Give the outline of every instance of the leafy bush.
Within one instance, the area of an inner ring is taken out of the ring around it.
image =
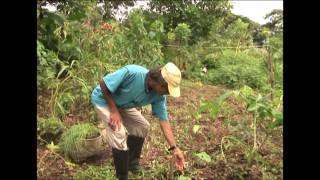
[[[37,41],[37,86],[38,90],[40,90],[44,88],[49,89],[50,89],[54,88],[56,83],[58,82],[58,78],[60,74],[59,72],[61,68],[64,64],[58,57],[58,55],[54,52],[45,48],[43,44],[39,41]]]
[[[205,57],[203,62],[202,62],[205,67],[209,69],[215,69],[220,67],[221,65],[220,66],[220,61],[218,59],[218,55],[213,53],[209,54],[208,53]]]
[[[122,51],[122,56],[125,56],[127,61],[126,63],[134,63],[142,65],[151,67],[158,66],[164,63],[163,60],[163,55],[161,51],[162,46],[160,43],[160,35],[163,31],[163,24],[161,20],[156,20],[150,24],[149,33],[145,25],[145,18],[141,9],[133,9],[128,16],[126,27],[124,27],[124,37],[120,37],[121,42],[117,43],[117,44]]]
[[[191,35],[191,31],[189,25],[184,23],[179,23],[175,29],[174,32],[176,34],[176,38],[181,41],[182,41],[183,44],[186,45],[188,40]]]
[[[218,56],[220,66],[215,69],[210,69],[208,72],[208,80],[214,84],[221,84],[225,85],[230,88],[238,88],[244,85],[247,85],[253,88],[262,88],[267,82],[267,74],[263,70],[263,57],[259,57],[249,56],[246,51],[237,52],[230,50],[224,50],[222,54]]]
[[[283,113],[278,109],[281,109],[281,106],[279,107],[279,103],[281,105],[281,101],[278,101],[278,104],[276,104],[267,99],[267,97],[263,96],[260,94],[253,91],[250,87],[246,86],[245,86],[240,89],[241,90],[235,91],[234,90],[234,94],[237,98],[239,100],[246,103],[247,109],[248,112],[253,114],[254,118],[260,123],[267,124],[264,126],[270,128],[268,129],[273,129],[282,125],[283,121]]]
[[[48,143],[52,143],[50,142],[52,141],[56,144],[59,140],[62,134],[65,129],[65,128],[64,124],[58,119],[54,118],[45,119],[41,118],[37,121],[37,133],[40,138],[44,140]]]

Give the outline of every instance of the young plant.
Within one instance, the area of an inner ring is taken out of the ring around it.
[[[283,122],[283,118],[282,112],[278,110],[272,106],[271,102],[268,101],[266,97],[264,97],[260,94],[256,95],[253,90],[249,87],[248,86],[244,86],[243,88],[238,91],[235,92],[237,98],[241,101],[246,103],[247,107],[247,111],[253,115],[253,122],[254,144],[253,149],[254,151],[258,149],[257,142],[257,126],[258,126],[257,122],[258,120],[261,127],[263,123],[263,120],[269,124],[265,130],[269,132],[275,128],[281,126]]]
[[[216,118],[217,114],[221,109],[223,106],[225,102],[224,102],[227,98],[233,94],[233,92],[231,91],[227,91],[226,93],[221,96],[216,100],[214,101],[200,102],[200,108],[197,114],[199,114],[203,112],[208,112],[209,110],[210,116],[214,121]]]
[[[257,151],[266,141],[270,132],[275,128],[281,126],[283,122],[283,118],[282,112],[278,110],[280,108],[275,108],[272,103],[268,101],[268,99],[260,94],[256,95],[254,91],[249,86],[245,86],[237,91],[230,91],[226,93],[219,98],[220,101],[219,104],[222,104],[225,99],[231,95],[235,97],[238,101],[246,103],[247,108],[247,112],[251,113],[253,117],[252,127],[253,129],[253,147],[251,148],[245,146],[245,156],[249,163],[251,163],[253,159],[257,156]],[[257,136],[257,129],[258,125],[266,131],[267,135],[264,141],[258,147]],[[225,158],[223,151],[223,144],[226,139],[230,139],[228,136],[221,139],[221,149],[223,157]],[[244,144],[235,138],[231,138],[231,139],[236,141],[242,145]],[[265,127],[262,125],[266,123],[269,124]],[[217,112],[214,108],[212,112]]]
[[[205,152],[202,152],[198,153],[193,154],[201,160],[206,162],[209,163],[211,162],[211,158],[210,155],[209,155]]]
[[[193,128],[193,133],[195,134],[200,130],[201,126],[199,125],[194,125]]]

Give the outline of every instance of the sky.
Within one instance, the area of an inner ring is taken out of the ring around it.
[[[283,11],[283,0],[279,0],[259,1],[247,1],[237,0],[233,0],[232,3],[233,3],[233,7],[232,12],[235,14],[245,16],[254,21],[260,24],[264,24],[268,21],[264,19],[265,15],[270,12],[274,9],[282,9]]]
[[[232,12],[235,14],[245,16],[254,21],[260,24],[264,24],[269,20],[265,20],[264,17],[266,14],[270,12],[274,9],[283,9],[283,0],[267,0],[269,1],[263,0],[256,1],[252,0],[251,1],[239,0],[230,0],[233,5],[233,7]],[[145,1],[137,1],[137,5],[134,7],[145,7],[147,2]],[[55,7],[50,6],[46,7],[50,10],[55,10]],[[128,9],[131,10],[131,8]]]

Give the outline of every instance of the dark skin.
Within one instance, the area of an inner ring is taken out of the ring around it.
[[[167,86],[165,87],[161,86],[160,84],[149,77],[148,80],[148,88],[150,91],[153,90],[157,92],[157,94],[162,95],[169,95],[168,87]]]
[[[103,80],[100,80],[99,83],[102,90],[102,92],[109,106],[110,110],[110,118],[109,125],[111,129],[115,131],[115,130],[119,129],[121,124],[122,124],[122,119],[117,107],[113,100],[109,90],[108,89]],[[169,121],[160,121],[160,123],[161,129],[164,134],[167,141],[170,146],[175,145],[176,143]],[[147,82],[148,84],[148,89],[156,91],[159,95],[167,95],[169,94],[168,87],[162,87],[160,84],[149,77]],[[176,167],[181,170],[184,168],[185,160],[184,162],[184,157],[180,149],[178,147],[173,150],[173,157],[175,161]]]

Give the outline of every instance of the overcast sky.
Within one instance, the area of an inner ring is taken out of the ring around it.
[[[252,20],[261,24],[264,24],[268,21],[264,19],[265,15],[270,12],[274,9],[283,9],[283,0],[273,0],[265,1],[259,0],[261,1],[257,1],[251,0],[253,1],[237,0],[232,0],[233,7],[232,11],[234,14],[241,15],[245,16]],[[136,7],[145,7],[147,3],[147,1],[137,1],[137,3]],[[48,7],[49,10],[55,10],[55,7],[49,6]]]
[[[260,24],[264,24],[269,20],[265,20],[264,17],[267,13],[271,12],[274,9],[283,9],[283,0],[253,0],[249,1],[241,0],[231,0],[232,5],[233,3],[233,7],[232,11],[234,14],[241,15],[245,16],[254,21],[259,23]],[[148,5],[146,1],[141,1],[137,0],[137,5],[134,6],[144,8]],[[131,9],[130,7],[129,10]]]
[[[233,5],[233,9],[232,11],[234,14],[241,15],[245,16],[252,20],[261,24],[264,24],[268,21],[264,19],[264,17],[265,15],[270,12],[274,9],[282,9],[283,11],[283,0],[279,0],[259,1],[246,1],[238,0],[234,0],[232,1]]]

